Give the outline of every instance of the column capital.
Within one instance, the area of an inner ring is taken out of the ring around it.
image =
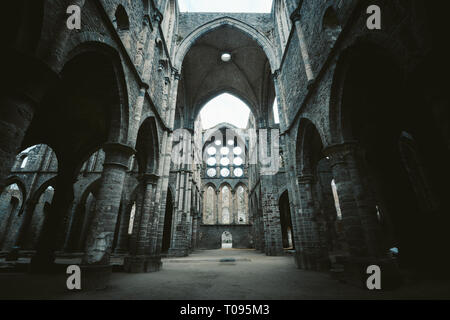
[[[103,149],[105,153],[105,158],[104,165],[114,165],[122,167],[128,170],[128,163],[129,159],[132,155],[136,153],[135,149],[127,145],[115,142],[108,142],[103,145]]]
[[[337,157],[351,153],[355,151],[359,148],[359,144],[357,140],[353,140],[351,141],[347,141],[343,143],[330,145],[324,148],[322,151],[325,156],[333,158],[333,157]]]
[[[159,176],[153,173],[146,173],[139,175],[138,180],[146,184],[150,184],[155,185],[157,182],[159,178]]]

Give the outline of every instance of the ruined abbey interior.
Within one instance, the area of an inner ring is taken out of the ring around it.
[[[2,3],[0,31],[2,35],[0,109],[0,298],[72,297],[66,286],[66,266],[78,265],[81,269],[83,287],[78,297],[216,299],[233,297],[241,299],[381,297],[401,292],[403,297],[430,297],[417,286],[426,284],[438,297],[442,294],[434,284],[448,280],[450,264],[450,203],[448,199],[450,172],[450,99],[447,93],[450,64],[444,39],[448,38],[444,1],[408,0],[272,0],[270,12],[193,12],[180,10],[178,0],[18,0]],[[245,105],[249,113],[242,127],[222,120],[206,127],[201,110],[224,94]],[[381,271],[383,293],[366,289],[367,267],[376,265]],[[380,8],[381,28],[369,28],[373,4]],[[221,277],[221,272],[236,280],[236,291]],[[32,287],[58,278],[45,291]],[[308,293],[301,290],[308,283]]]

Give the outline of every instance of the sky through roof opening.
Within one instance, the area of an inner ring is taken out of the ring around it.
[[[272,4],[273,0],[178,0],[179,7],[181,12],[235,12],[258,13],[270,13],[272,8]]]
[[[240,128],[246,128],[249,120],[250,110],[248,106],[240,99],[228,93],[225,93],[218,96],[207,103],[200,112],[200,117],[203,129],[208,129],[222,123],[228,123]]]

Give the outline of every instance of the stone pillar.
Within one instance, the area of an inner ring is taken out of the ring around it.
[[[375,200],[373,195],[364,181],[360,167],[358,164],[360,158],[360,150],[358,145],[353,143],[348,145],[348,153],[346,159],[347,165],[352,182],[354,195],[366,240],[367,247],[369,256],[378,258],[383,257],[386,255],[383,251],[382,244],[383,244],[381,227],[378,220]]]
[[[26,132],[34,115],[34,103],[29,99],[22,95],[16,94],[17,95],[1,96],[0,99],[0,190],[4,187],[4,181],[9,174],[23,141]]]
[[[87,237],[85,254],[83,258],[83,264],[90,265],[109,265],[111,250],[118,213],[122,196],[122,192],[129,159],[136,151],[129,146],[117,143],[107,143],[103,148],[105,155],[100,187],[97,198],[95,214]]]
[[[357,204],[355,200],[353,186],[354,182],[350,174],[348,164],[346,160],[350,152],[347,145],[336,145],[324,149],[324,154],[330,158],[331,167],[335,182],[341,210],[345,236],[349,251],[350,256],[357,257],[362,257],[367,256],[367,248],[363,229]]]
[[[119,214],[119,218],[120,222],[116,246],[113,254],[125,254],[128,250],[128,241],[129,237],[128,233],[130,216],[131,210],[128,210],[131,203],[129,200],[123,200],[123,204],[128,204],[126,205],[122,205],[121,211]]]
[[[150,232],[154,229],[151,227],[155,224],[153,208],[154,200],[154,190],[158,177],[152,174],[145,174],[139,178],[143,184],[144,194],[143,200],[136,223],[136,232],[132,240],[130,254],[124,259],[124,268],[126,272],[139,273],[159,270],[161,266],[160,256],[158,260],[150,256],[149,247],[149,239],[151,235]]]
[[[324,149],[324,154],[330,157],[332,170],[336,185],[342,215],[345,238],[349,249],[349,256],[344,262],[344,275],[346,280],[364,288],[367,277],[366,270],[369,265],[377,265],[381,268],[385,288],[397,286],[401,282],[398,268],[395,262],[388,258],[384,258],[379,252],[378,246],[381,242],[379,238],[379,234],[373,214],[371,206],[368,206],[370,200],[366,191],[355,161],[355,145],[353,142],[330,146]]]
[[[55,187],[55,192],[50,209],[44,221],[37,244],[36,252],[31,261],[30,268],[30,272],[37,273],[50,273],[54,271],[55,250],[57,250],[59,234],[64,219],[72,204],[74,198],[73,185],[73,177],[70,170],[59,173],[56,180]]]
[[[174,226],[173,235],[169,251],[169,255],[174,256],[187,256],[188,252],[186,246],[186,226],[187,218],[186,207],[187,189],[189,180],[189,171],[181,168],[180,173],[180,185],[177,191],[179,195],[177,203],[177,209],[175,213],[174,220]]]
[[[273,180],[275,176],[261,176],[261,193],[264,223],[265,247],[265,254],[271,256],[284,255],[284,252],[282,242],[280,215],[278,205],[278,191],[276,184]]]
[[[326,266],[322,255],[317,223],[315,220],[315,211],[313,193],[313,175],[307,174],[298,177],[300,197],[300,205],[301,207],[298,213],[297,219],[299,227],[301,231],[299,235],[299,248],[296,248],[297,261],[300,268],[308,270],[323,270]]]

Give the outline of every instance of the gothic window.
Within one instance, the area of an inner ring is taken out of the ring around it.
[[[130,214],[129,224],[128,229],[128,233],[130,236],[133,232],[133,228],[135,215],[136,209],[136,203],[133,203]]]
[[[124,45],[127,49],[130,49],[131,45],[130,31],[130,27],[129,18],[127,13],[125,9],[122,5],[119,5],[116,10],[115,15],[115,19],[114,17],[113,23],[116,28],[119,35]]]
[[[329,46],[333,47],[342,29],[339,23],[335,10],[331,7],[329,7],[326,11],[324,15],[322,24],[323,30],[325,34],[326,40]]]
[[[239,186],[236,193],[237,199],[237,207],[238,223],[243,224],[247,223],[247,213],[246,198],[247,200],[245,188],[241,186]]]
[[[214,189],[210,186],[208,186],[208,187],[205,194],[204,201],[204,206],[203,223],[206,224],[214,224],[216,223],[215,214],[215,198],[216,194]]]
[[[212,137],[210,142],[206,145],[206,176],[210,178],[214,178],[218,175],[222,178],[235,177],[240,178],[244,176],[244,168],[243,170],[244,161],[243,148],[239,146],[237,136],[232,139],[225,137],[226,133],[223,133],[219,130],[216,135]]]
[[[274,100],[273,109],[273,116],[274,122],[275,124],[279,124],[280,123],[279,116],[279,112],[277,99]]]
[[[24,169],[26,167],[28,160],[28,156],[24,156],[22,159],[22,161],[20,167],[22,169]]]
[[[342,213],[340,207],[339,199],[337,189],[334,178],[331,183],[333,195],[334,198],[337,215],[337,219],[340,220],[342,220]]]
[[[224,224],[230,224],[231,222],[230,206],[231,202],[231,192],[228,186],[223,186],[222,190],[221,191],[221,209],[222,207],[221,214],[221,223]]]

